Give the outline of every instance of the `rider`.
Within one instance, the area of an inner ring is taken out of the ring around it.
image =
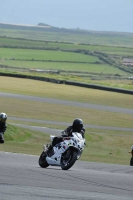
[[[79,118],[78,118],[74,119],[74,120],[72,125],[67,127],[63,132],[62,130],[62,135],[58,137],[54,137],[54,138],[48,149],[48,152],[52,150],[55,145],[61,142],[63,137],[72,136],[72,132],[76,132],[81,133],[81,134],[84,139],[85,129],[85,128],[83,124],[83,120]]]
[[[4,113],[0,113],[0,143],[4,143],[4,132],[6,131],[7,125],[6,126],[7,115]]]

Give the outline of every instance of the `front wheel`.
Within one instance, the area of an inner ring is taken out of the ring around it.
[[[47,156],[45,152],[41,152],[43,153],[40,155],[38,163],[39,163],[40,167],[45,168],[49,166],[49,165],[46,160],[46,156]]]
[[[71,149],[67,150],[70,151],[65,153],[66,155],[62,155],[61,160],[61,167],[63,170],[67,170],[73,166],[77,159],[77,151],[74,149],[69,150]],[[69,154],[69,158],[67,155],[67,154]]]

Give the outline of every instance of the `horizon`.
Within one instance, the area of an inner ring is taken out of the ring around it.
[[[68,28],[60,27],[62,28],[55,26],[53,26],[49,24],[44,25],[46,26],[41,25],[43,26],[38,25],[39,23],[35,25],[29,24],[24,24],[10,23],[6,23],[0,22],[0,24],[7,25],[21,26],[26,27],[43,27],[41,28],[45,27],[43,28],[49,27],[53,27],[61,29],[72,30],[78,30],[78,29],[82,31],[83,30],[84,31],[97,32],[95,33],[100,32],[100,33],[103,32],[108,32],[112,33],[110,32],[115,33],[126,33],[133,34],[133,32],[129,32],[119,31],[106,31],[102,30],[104,31],[94,30],[83,29],[77,28]],[[39,22],[42,24],[44,23]]]
[[[61,0],[57,0],[54,3],[53,0],[43,0],[45,1],[39,0],[22,0],[24,1],[16,0],[5,0],[1,2],[0,11],[0,23],[30,25],[35,26],[40,23],[46,23],[54,27],[69,29],[73,29],[88,30],[97,31],[104,32],[102,31],[111,32],[124,32],[133,33],[132,19],[133,19],[133,0],[114,0],[110,1],[104,0],[68,0],[64,2]]]

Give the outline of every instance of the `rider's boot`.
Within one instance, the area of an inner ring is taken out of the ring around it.
[[[48,156],[52,156],[54,153],[53,146],[50,144],[47,150],[47,152]]]
[[[50,144],[47,151],[51,151],[53,148],[54,147]]]
[[[3,133],[0,133],[0,143],[4,143],[4,138]]]

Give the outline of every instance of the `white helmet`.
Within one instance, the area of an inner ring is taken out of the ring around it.
[[[131,150],[133,150],[133,144],[131,147]]]
[[[7,115],[4,113],[0,113],[0,122],[5,122],[7,119]]]

